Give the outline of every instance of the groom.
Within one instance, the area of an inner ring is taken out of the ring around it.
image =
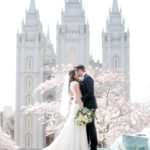
[[[97,106],[96,99],[94,95],[94,82],[92,78],[87,74],[86,75],[86,71],[84,65],[79,65],[73,68],[75,69],[75,70],[78,75],[81,79],[80,85],[82,96],[81,98],[83,102],[85,108],[86,106],[89,109],[94,109],[95,112],[97,108]],[[86,129],[87,131],[88,143],[91,143],[91,149],[89,150],[96,150],[97,148],[97,135],[94,121],[94,119],[91,123],[87,124]]]

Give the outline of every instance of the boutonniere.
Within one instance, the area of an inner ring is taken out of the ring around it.
[[[79,77],[79,81],[81,82],[84,81],[84,77]]]

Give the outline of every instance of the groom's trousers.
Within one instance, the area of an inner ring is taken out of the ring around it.
[[[90,142],[90,145],[91,149],[89,150],[97,150],[97,145],[98,143],[97,138],[97,134],[95,124],[94,118],[93,121],[90,123],[86,125],[87,134],[88,142],[89,144]]]

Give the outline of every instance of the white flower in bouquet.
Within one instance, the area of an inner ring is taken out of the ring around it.
[[[87,108],[82,108],[81,110],[80,108],[76,114],[75,118],[75,122],[76,124],[81,126],[84,125],[91,123],[94,117],[94,112],[92,108],[91,110]]]
[[[81,82],[84,81],[84,77],[79,77],[79,81]]]

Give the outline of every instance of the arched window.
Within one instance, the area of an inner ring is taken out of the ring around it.
[[[73,65],[74,67],[76,64],[76,49],[74,48],[70,48],[70,54],[69,59],[69,63]]]
[[[39,33],[39,43],[41,40],[41,33]]]
[[[109,40],[107,38],[107,34],[105,37],[105,41]]]
[[[27,117],[26,115],[26,128],[29,129],[32,127],[32,118],[29,114]]]
[[[32,104],[32,96],[30,95],[29,94],[26,98],[26,104],[27,106]]]
[[[54,99],[53,95],[52,94],[48,94],[50,95],[47,95],[47,101],[49,102]]]
[[[22,41],[22,37],[20,35],[19,40],[21,44]]]
[[[29,148],[31,148],[32,144],[32,138],[30,134],[27,134],[25,140],[25,146]]]
[[[32,84],[33,80],[32,82],[32,77],[28,76],[30,77],[27,77],[26,82],[26,87],[27,89],[31,89],[32,88]]]
[[[116,71],[119,67],[119,57],[117,55],[116,58],[115,56],[113,60],[114,68]]]
[[[33,59],[30,55],[28,58],[27,56],[27,70],[30,71],[32,70],[33,66]]]

